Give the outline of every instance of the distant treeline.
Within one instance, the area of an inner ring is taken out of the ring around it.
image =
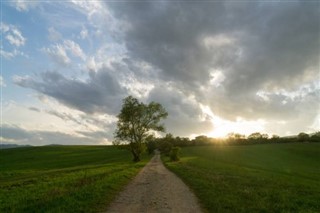
[[[168,134],[164,137],[160,138],[156,138],[152,136],[148,137],[146,143],[146,147],[149,153],[152,153],[155,149],[159,149],[162,153],[169,153],[173,147],[195,146],[208,145],[245,145],[256,144],[279,143],[307,142],[320,142],[320,132],[312,133],[313,134],[300,133],[295,136],[285,137],[281,137],[277,135],[272,135],[271,137],[267,134],[257,132],[253,133],[247,137],[244,135],[237,133],[230,133],[227,138],[213,138],[202,135],[195,138],[191,140],[186,137],[175,137],[171,134]]]
[[[12,148],[25,147],[29,147],[32,145],[25,145],[11,144],[0,144],[0,149],[8,149]]]

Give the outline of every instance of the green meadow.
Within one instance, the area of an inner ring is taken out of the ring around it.
[[[210,212],[320,212],[320,144],[313,143],[303,144],[292,143],[290,144],[273,144],[257,145],[235,146],[208,146],[186,147],[181,150],[181,158],[179,162],[171,163],[168,159],[164,158],[166,166],[180,177],[194,192],[199,199],[202,206]]]
[[[130,153],[126,150],[122,150],[109,146],[48,146],[46,147],[32,147],[0,150],[0,212],[50,212],[54,213],[63,212],[96,212],[103,211],[117,194],[137,173],[146,163],[150,158],[145,156],[141,162],[133,164]]]
[[[209,212],[320,212],[320,144],[314,143],[292,143],[290,144],[275,144],[228,146],[199,146],[182,148],[180,162],[170,162],[167,158],[163,158],[167,167],[178,175],[195,193],[203,207]],[[45,147],[31,147],[0,150],[0,212],[100,212],[104,210],[117,194],[137,173],[146,163],[150,157],[144,156],[143,161],[139,163],[133,163],[129,151],[110,146],[49,146]]]

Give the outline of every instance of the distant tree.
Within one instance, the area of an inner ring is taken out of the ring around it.
[[[257,132],[250,134],[248,137],[249,140],[258,140],[263,138],[262,134],[260,132]]]
[[[297,137],[298,141],[303,142],[308,141],[309,137],[309,135],[303,132],[302,132],[300,133],[299,133]]]
[[[208,138],[208,137],[204,135],[200,135],[200,136],[195,137],[194,141],[195,143],[195,145],[202,145],[209,144],[210,142],[210,138]]]
[[[275,139],[273,140],[278,139],[280,138],[280,136],[273,134],[271,138],[271,139]]]
[[[154,135],[148,135],[150,136],[146,137],[146,140],[145,140],[147,148],[149,154],[152,154],[157,147],[156,137],[155,139]]]
[[[175,139],[171,133],[169,133],[159,141],[159,149],[161,152],[162,153],[169,156],[171,150],[174,145],[175,141]]]
[[[231,132],[230,134],[229,132],[227,136],[229,140],[234,140],[245,139],[245,135],[238,133]]]
[[[271,142],[281,142],[280,136],[273,134],[270,139]]]
[[[320,132],[315,132],[315,134],[314,132],[310,138],[312,142],[320,142]]]
[[[245,144],[249,141],[246,140],[246,136],[242,134],[238,133],[237,133],[232,132],[227,134],[227,138],[226,142],[230,144]],[[220,140],[215,140],[216,143],[220,143],[218,141]]]
[[[133,161],[140,161],[141,155],[145,148],[145,143],[146,138],[150,135],[150,130],[165,132],[164,124],[160,124],[161,119],[166,118],[168,114],[161,104],[153,102],[147,105],[139,101],[131,96],[129,96],[123,100],[122,108],[118,117],[117,127],[115,131],[115,140],[124,143],[129,144],[129,148],[133,156]]]
[[[269,138],[268,134],[265,134],[265,133],[261,135],[261,138],[264,139],[268,139]]]

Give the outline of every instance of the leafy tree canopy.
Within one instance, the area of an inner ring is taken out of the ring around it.
[[[117,128],[115,132],[115,137],[116,141],[125,143],[129,144],[131,153],[132,153],[134,161],[140,161],[141,154],[144,150],[144,143],[146,139],[150,134],[150,130],[164,132],[165,130],[164,125],[160,121],[168,116],[168,114],[161,104],[154,102],[147,104],[140,102],[135,98],[131,96],[129,96],[123,100],[123,105],[121,110],[118,116]]]

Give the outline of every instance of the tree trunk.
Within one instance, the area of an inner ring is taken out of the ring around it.
[[[133,156],[133,161],[135,162],[139,162],[141,160],[140,157],[140,152],[135,150],[134,147],[131,146],[131,152]]]
[[[141,160],[139,155],[134,155],[133,161],[135,162],[139,162]]]

